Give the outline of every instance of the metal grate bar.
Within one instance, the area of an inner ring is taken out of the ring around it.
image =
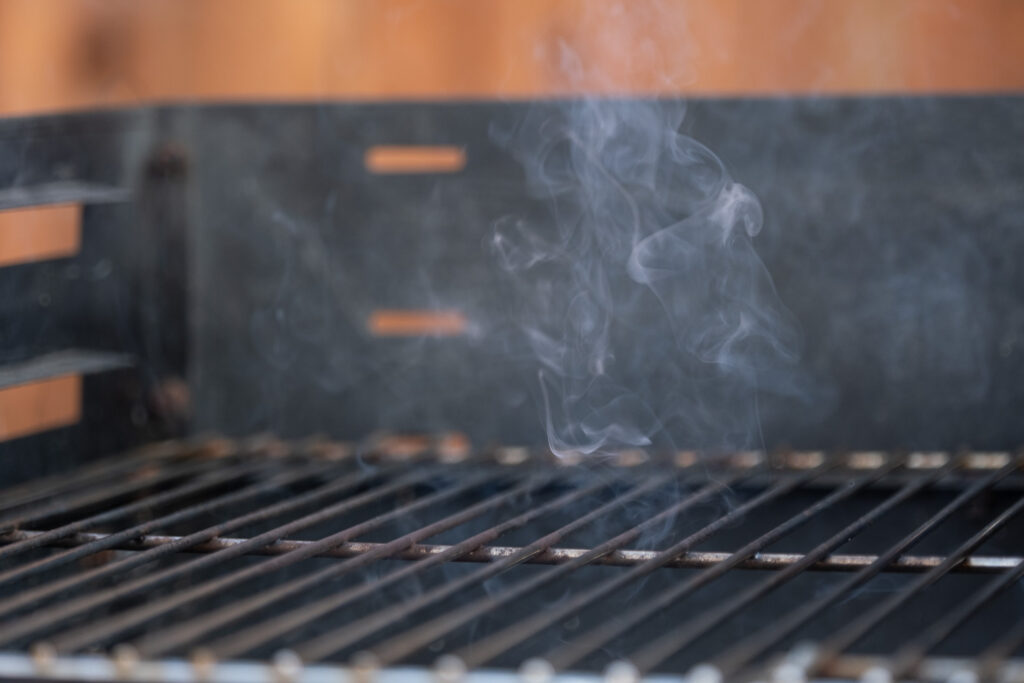
[[[456,653],[468,666],[480,666],[502,652],[518,644],[560,620],[593,604],[613,591],[662,567],[674,557],[706,539],[720,528],[765,504],[784,495],[800,485],[827,471],[831,466],[820,466],[798,477],[780,483],[771,488],[645,562],[572,598],[556,608],[544,611],[508,627],[488,638]],[[628,613],[622,617],[628,622]]]
[[[302,495],[234,518],[207,528],[184,537],[177,537],[167,543],[121,559],[105,566],[23,592],[5,601],[0,601],[0,617],[4,617],[54,596],[76,589],[80,590],[90,583],[128,571],[142,565],[207,542],[221,535],[244,526],[268,520],[298,509],[322,502],[336,495],[353,489],[361,484],[372,480],[376,476],[368,471],[332,481]],[[321,467],[315,466],[312,471],[303,468],[240,491],[234,495],[213,501],[210,507],[201,506],[195,509],[196,514],[201,514],[225,505],[247,500],[273,489],[302,481],[313,475]]]
[[[65,495],[68,491],[76,490],[102,482],[106,482],[117,476],[134,471],[144,463],[154,464],[164,460],[179,459],[192,454],[192,450],[166,442],[135,451],[121,454],[95,462],[67,473],[61,473],[33,480],[5,490],[0,505],[0,513],[7,515],[16,509],[44,499],[50,499]]]
[[[1014,459],[1006,465],[974,483],[935,514],[884,552],[870,565],[862,569],[815,600],[807,603],[715,658],[713,665],[727,676],[736,673],[764,652],[839,600],[848,593],[880,573],[896,558],[974,498],[1019,467],[1019,461]],[[943,472],[954,466],[952,462],[928,478],[921,480],[920,486],[910,491],[911,495],[932,482]],[[642,661],[652,666],[660,661],[661,647],[657,650],[652,649],[650,659]],[[913,481],[908,487],[914,487]]]
[[[44,677],[94,658],[101,669],[130,680],[172,661],[176,678],[213,679],[238,663],[293,648],[260,666],[260,675],[299,681],[310,675],[373,676],[375,666],[419,666],[442,654],[433,676],[446,680],[486,665],[490,674],[521,663],[526,677],[600,670],[625,681],[656,670],[680,677],[686,669],[707,680],[794,680],[814,677],[909,676],[932,683],[964,671],[994,679],[1024,673],[1024,660],[1009,660],[1024,642],[1012,601],[996,599],[1024,577],[1017,539],[1024,530],[1021,460],[1004,453],[823,454],[814,452],[740,453],[721,455],[624,453],[605,461],[552,461],[509,448],[476,457],[443,439],[384,437],[359,450],[325,442],[297,448],[272,440],[176,444],[91,467],[0,494],[7,519],[31,522],[0,534],[0,678],[28,665]],[[922,631],[913,626],[917,605],[933,610],[946,609]],[[803,627],[813,627],[816,645],[781,649]],[[975,659],[942,659],[945,652],[973,651]],[[331,664],[348,656],[353,669]],[[872,578],[893,574],[884,587]],[[381,672],[382,680],[409,669]]]
[[[1024,498],[1021,498],[1004,511],[956,549],[939,565],[920,577],[909,586],[897,593],[832,636],[820,646],[817,661],[819,667],[827,668],[829,662],[863,638],[866,634],[903,605],[950,572],[974,550],[987,540],[1024,509]]]
[[[138,649],[147,656],[159,656],[199,638],[222,626],[239,620],[265,607],[302,592],[310,587],[332,580],[379,559],[385,558],[424,539],[461,525],[494,508],[500,507],[512,500],[535,491],[551,481],[549,476],[541,476],[512,487],[504,492],[379,546],[371,552],[350,559],[342,563],[330,566],[306,576],[216,611],[178,624],[174,628],[156,632],[139,642]],[[493,480],[492,476],[483,476],[420,500],[418,504],[423,507]],[[405,514],[415,510],[415,506],[410,506],[395,513]],[[297,557],[308,551],[304,549],[291,553]],[[375,518],[372,523],[377,524],[388,515]]]
[[[102,550],[107,549],[145,533],[166,521],[161,518],[135,525],[125,530],[96,539],[91,542],[0,573],[0,586],[50,570]],[[141,509],[150,509],[192,497],[202,492],[222,487],[226,484],[240,480],[266,467],[266,463],[255,462],[236,469],[225,471],[215,471],[210,475],[150,497],[128,508],[137,508],[125,513],[123,507],[118,509],[118,516],[126,515]],[[8,547],[23,547],[44,544],[52,540],[56,532],[43,532],[13,543]],[[78,524],[82,526],[90,524],[87,519]],[[179,513],[178,518],[186,518]]]
[[[121,519],[152,506],[178,497],[178,493],[171,491],[150,496],[61,526],[32,538],[0,547],[0,560],[6,559],[95,526]],[[111,487],[105,492],[92,492],[83,500],[78,499],[72,509],[80,509],[105,502],[109,503],[131,494],[139,494],[155,486],[180,481],[190,476],[216,468],[220,463],[210,460],[197,462],[188,462],[164,471],[146,472],[136,480],[120,486]],[[44,512],[7,523],[8,529],[37,524],[50,517],[63,513],[60,501],[47,506]]]
[[[469,490],[488,479],[490,475],[482,475],[444,490],[426,496],[386,514],[347,528],[329,536],[303,550],[281,556],[193,587],[162,599],[131,609],[98,625],[90,625],[62,633],[51,640],[58,652],[74,651],[115,636],[132,627],[137,626],[165,613],[257,577],[263,576],[312,556],[322,548],[336,546],[380,526],[394,518],[410,513]],[[435,473],[429,469],[426,473],[405,477],[334,506],[340,510],[348,510],[374,502],[391,493],[424,481]],[[240,554],[245,546],[236,546],[216,554],[204,557],[192,564],[198,564],[204,560],[224,559]],[[253,539],[255,545],[275,540],[282,535],[276,529]],[[338,513],[328,514],[326,510],[309,516],[309,520],[324,521]],[[294,522],[279,528],[293,527]]]
[[[455,546],[439,544],[417,544],[392,555],[393,559],[416,561],[441,555],[453,562],[490,563],[502,560],[521,551],[521,546],[481,546],[467,552],[450,555],[461,543]],[[208,554],[246,542],[247,538],[221,536],[195,545],[180,545],[183,537],[145,533],[109,547],[116,550],[143,551],[174,544],[179,552]],[[950,569],[950,573],[983,574],[997,574],[1015,567],[1024,557],[1015,556],[967,555]],[[851,572],[867,567],[879,558],[874,554],[846,554],[834,553],[809,566],[809,570],[824,572]],[[760,552],[734,565],[736,570],[780,570],[804,560],[806,554]],[[712,551],[687,551],[663,566],[678,569],[706,569],[728,560],[735,553]],[[891,573],[924,573],[946,562],[948,556],[904,554],[895,559],[885,570]],[[657,555],[657,551],[624,549],[615,551],[590,563],[596,566],[630,567],[649,560]],[[528,558],[524,563],[550,565],[564,564],[588,552],[585,548],[553,547]],[[371,552],[383,544],[371,542],[351,542],[319,553],[315,557],[346,559]],[[281,555],[306,546],[314,541],[282,540],[269,545],[250,549],[247,555]],[[56,547],[78,547],[106,539],[111,534],[83,532],[51,543]],[[11,532],[5,537],[10,542],[33,537],[45,532],[25,530]]]
[[[405,618],[464,589],[477,584],[547,549],[569,534],[603,517],[640,495],[650,492],[653,488],[638,487],[597,508],[526,546],[517,553],[422,595],[406,604],[384,609],[350,625],[344,626],[298,646],[296,650],[303,658],[314,660],[322,659],[377,632],[394,621]],[[729,485],[740,479],[743,475],[734,475],[726,480],[710,482],[667,509],[608,542],[601,548],[590,551],[573,562],[583,563],[619,548],[637,538],[646,529],[719,493]],[[453,617],[463,623],[472,619],[481,607],[472,605]],[[520,584],[504,601],[510,600],[528,592],[537,584],[524,586]],[[497,605],[487,604],[480,613],[485,612]],[[438,625],[436,619],[434,624],[426,624],[433,629]],[[433,639],[428,635],[426,643]]]
[[[400,570],[394,571],[375,581],[371,581],[339,593],[325,600],[281,614],[274,619],[241,631],[213,644],[209,649],[224,656],[231,656],[231,652],[243,653],[326,615],[399,581],[447,561],[452,561],[509,531],[520,527],[541,516],[593,494],[605,487],[606,483],[600,483],[573,490],[547,503],[529,510],[475,535],[456,545],[447,547],[444,551],[423,557],[418,561]],[[384,547],[379,545],[365,551],[366,555],[382,551]],[[396,557],[399,553],[391,552],[390,557]],[[657,483],[665,482],[663,477]]]
[[[979,655],[977,670],[978,676],[981,680],[987,681],[995,679],[1002,664],[1024,646],[1024,620],[1021,620],[1012,628],[1005,633]]]
[[[78,511],[96,507],[105,504],[114,504],[117,500],[140,492],[155,484],[187,476],[198,469],[215,467],[211,462],[188,459],[175,462],[163,467],[157,465],[138,467],[121,474],[113,482],[95,484],[87,488],[77,486],[74,494],[45,496],[45,500],[37,501],[35,505],[7,515],[0,522],[0,530],[5,531],[15,528],[37,524],[59,515],[68,516]]]
[[[769,531],[756,538],[719,563],[707,569],[689,580],[664,591],[645,603],[636,606],[626,613],[620,613],[615,620],[608,621],[545,656],[546,660],[557,670],[565,669],[659,611],[667,609],[682,598],[723,575],[768,546],[814,518],[817,514],[850,497],[895,469],[899,463],[892,463],[857,479],[840,486],[835,491]],[[471,652],[466,658],[469,665],[475,666],[485,662]]]
[[[703,616],[674,629],[630,655],[630,661],[642,672],[649,671],[673,654],[685,647],[746,606],[787,581],[803,572],[816,557],[823,557],[861,531],[870,524],[900,504],[908,500],[954,466],[950,464],[928,476],[908,484],[885,502],[872,509],[870,513],[855,521],[818,546],[802,563],[788,567],[722,604]]]
[[[0,644],[50,629],[82,613],[113,601],[141,593],[200,569],[218,564],[242,554],[249,548],[268,544],[313,525],[327,521],[350,510],[378,499],[394,491],[430,478],[430,471],[407,476],[293,521],[252,538],[245,543],[176,567],[172,567],[111,588],[66,602],[58,607],[37,611],[32,615],[17,622],[0,628]],[[343,480],[338,488],[342,490],[354,488],[374,478],[374,473],[365,472],[350,475]]]
[[[1013,569],[993,579],[982,588],[952,610],[948,612],[917,636],[900,648],[892,658],[891,670],[896,678],[907,677],[914,672],[926,656],[927,652],[947,639],[956,629],[996,596],[1017,582],[1024,578],[1024,561]]]
[[[799,484],[818,474],[819,469],[779,483],[660,553],[656,557],[621,574],[590,590],[570,599],[569,604],[583,606],[634,580],[649,574],[669,561],[673,557],[695,545],[748,512],[795,489]],[[391,664],[413,652],[465,622],[467,616],[454,612],[373,648],[372,653],[384,664]],[[514,598],[528,594],[541,585],[587,564],[593,559],[619,547],[635,533],[631,531],[598,546],[592,551],[574,561],[557,567],[531,581],[525,581],[500,596],[493,596],[468,610],[472,618],[485,614]],[[516,642],[534,632],[537,622],[543,620],[546,624],[550,613],[546,611],[515,626],[515,631],[503,634],[504,638],[510,642]],[[485,645],[478,643],[476,647],[482,649]]]

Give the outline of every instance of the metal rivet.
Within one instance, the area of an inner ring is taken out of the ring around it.
[[[1003,452],[975,452],[968,454],[965,458],[965,466],[971,469],[999,469],[1009,464],[1011,457],[1009,453]]]
[[[645,451],[638,449],[630,449],[619,452],[616,459],[617,465],[624,467],[632,467],[640,465],[648,461],[649,457]]]
[[[54,667],[56,662],[57,654],[56,648],[49,642],[38,642],[31,646],[30,651],[33,664],[38,671],[43,673],[51,671]]]
[[[224,437],[212,437],[203,441],[198,448],[198,454],[202,457],[214,459],[226,457],[235,454],[239,450],[238,445],[234,440]]]
[[[975,671],[968,669],[962,668],[953,671],[947,679],[947,683],[978,683],[979,677]]]
[[[873,666],[866,669],[861,676],[862,683],[893,683],[893,677],[892,673],[888,668],[881,666]]]
[[[113,660],[117,676],[123,678],[132,678],[139,663],[140,659],[138,652],[135,648],[127,644],[120,644],[115,646],[112,652]]]
[[[540,658],[532,658],[525,661],[520,667],[519,671],[521,679],[526,683],[546,683],[553,678],[555,672],[553,667],[547,660]]]
[[[217,662],[216,657],[212,651],[206,648],[198,648],[191,653],[190,660],[197,679],[201,681],[207,681],[212,679]]]
[[[308,443],[304,450],[307,455],[319,459],[329,461],[339,461],[350,457],[353,451],[351,445],[346,443],[328,440],[323,440],[312,443]]]
[[[291,683],[296,680],[302,675],[303,665],[301,658],[294,651],[285,649],[275,653],[273,659],[273,668],[276,678],[283,683]]]
[[[351,666],[354,683],[369,683],[374,680],[380,667],[378,659],[370,652],[363,651],[355,654],[351,660]]]
[[[699,664],[692,668],[688,676],[689,683],[722,683],[723,677],[718,668],[708,664]]]
[[[888,459],[884,453],[876,451],[862,451],[851,453],[847,458],[847,466],[852,469],[877,469],[882,467]]]
[[[776,666],[772,672],[772,679],[773,683],[804,683],[806,680],[806,674],[804,668],[793,662],[786,661]]]
[[[821,465],[825,459],[824,453],[820,451],[813,451],[809,452],[797,452],[789,453],[786,457],[786,463],[789,467],[797,469],[812,469]]]
[[[559,465],[566,466],[572,466],[579,465],[583,460],[583,454],[578,451],[568,451],[557,455],[556,456],[556,461]]]
[[[527,448],[523,447],[504,447],[497,450],[495,454],[495,458],[497,462],[503,465],[518,465],[526,462],[529,458],[529,452]]]
[[[697,463],[699,459],[699,457],[696,451],[680,451],[675,454],[674,460],[675,466],[683,468],[690,467]]]
[[[605,672],[605,679],[606,683],[637,683],[639,680],[639,672],[633,664],[627,661],[622,660],[618,660],[611,663],[607,668]]]
[[[942,452],[914,452],[909,455],[907,461],[907,467],[911,469],[935,469],[946,465],[949,461],[949,454]]]
[[[440,683],[457,683],[464,678],[466,671],[466,667],[463,661],[459,657],[449,654],[440,656],[435,663],[434,670],[437,678]]]
[[[471,455],[471,445],[469,440],[464,434],[457,432],[441,434],[435,445],[435,449],[439,461],[445,463],[455,463],[464,461]]]
[[[812,642],[802,642],[795,645],[786,656],[786,660],[802,667],[806,670],[815,662],[818,656],[818,647]]]
[[[755,467],[763,462],[764,458],[764,454],[760,451],[741,451],[734,454],[732,458],[732,463],[735,467],[748,469]]]

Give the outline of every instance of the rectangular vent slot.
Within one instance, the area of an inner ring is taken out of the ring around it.
[[[422,146],[418,145],[402,146],[381,145],[371,147],[365,152],[364,163],[369,172],[377,174],[411,174],[454,173],[462,170],[467,163],[465,149],[454,146]]]

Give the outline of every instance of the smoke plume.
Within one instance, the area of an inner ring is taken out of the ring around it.
[[[735,180],[711,150],[680,131],[686,106],[678,101],[589,99],[533,110],[513,127],[492,130],[492,137],[522,164],[530,193],[539,200],[538,207],[498,219],[487,241],[492,256],[514,284],[513,315],[536,362],[538,403],[553,453],[608,453],[636,446],[732,448],[759,445],[758,396],[764,392],[793,394],[792,372],[799,355],[799,334],[756,251],[755,239],[765,223],[756,195]]]

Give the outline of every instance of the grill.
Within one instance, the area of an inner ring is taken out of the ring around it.
[[[951,680],[1020,680],[1024,663],[1013,658],[1023,646],[1020,539],[1024,532],[1022,458],[1006,453],[756,452],[720,453],[626,451],[595,464],[514,447],[473,452],[456,436],[430,438],[378,437],[356,445],[320,440],[289,443],[270,439],[169,441],[3,491],[0,567],[0,668],[4,675],[67,679],[334,680],[340,674],[367,681],[400,673],[449,680],[516,670],[533,682],[568,673],[630,680],[639,675],[692,676],[691,681],[840,678]]]
[[[29,680],[437,683],[689,681],[1024,681],[1024,476],[1016,449],[1024,443],[1024,284],[1020,153],[1006,139],[1024,139],[1024,98],[956,96],[404,103],[179,104],[0,120],[0,225],[53,231],[57,246],[0,265],[0,679]],[[645,244],[641,287],[617,239],[592,241],[572,226],[602,227],[609,215]],[[706,222],[694,179],[721,179],[727,231]],[[694,139],[663,156],[678,132]],[[733,179],[759,196],[759,209]],[[653,137],[646,124],[670,121]]]

